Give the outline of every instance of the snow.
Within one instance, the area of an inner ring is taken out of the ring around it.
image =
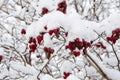
[[[118,18],[119,19],[120,14],[118,13],[111,14],[109,18],[106,19],[101,22],[98,23],[90,21],[84,20],[82,20],[81,16],[78,15],[80,14],[74,13],[76,12],[68,14],[64,15],[64,14],[58,11],[54,11],[50,13],[45,15],[36,22],[32,23],[27,29],[27,32],[26,37],[31,37],[31,36],[35,37],[36,36],[41,32],[45,31],[44,28],[44,27],[46,24],[48,28],[47,31],[54,29],[60,26],[62,26],[65,30],[69,32],[69,34],[67,35],[71,36],[67,38],[67,41],[70,41],[77,37],[83,38],[84,39],[88,41],[96,39],[98,36],[96,32],[98,32],[100,34],[105,31],[106,31],[107,35],[110,35],[112,30],[120,26],[119,22]],[[69,61],[64,61],[60,69],[61,74],[62,76],[64,72],[71,72],[75,65],[74,65]],[[104,64],[109,64],[113,66],[116,66],[117,64],[116,58],[112,56],[112,58],[106,58],[106,56],[103,60]],[[52,44],[51,39],[49,34],[48,33],[44,35],[44,46],[53,47]],[[118,72],[116,73],[119,74],[119,72],[113,69],[108,69],[102,64],[99,66],[104,66],[105,74],[106,72],[108,76],[113,79],[118,80],[115,78],[120,76],[112,76],[112,78],[110,73],[114,72]],[[87,67],[86,70],[87,70],[87,74],[91,75],[91,76],[96,73],[96,70],[92,67]],[[83,79],[84,79],[85,74],[86,74],[84,70],[82,72],[82,69],[78,76]],[[41,79],[47,80],[49,79],[54,80],[51,76],[47,75]],[[81,65],[79,66],[83,67],[84,65],[85,64],[81,62]],[[75,75],[74,77],[67,78],[71,80],[74,79]],[[33,54],[32,59],[34,59],[35,58]],[[77,64],[79,63],[80,65],[80,62],[77,62]],[[108,49],[109,51],[109,46]],[[79,61],[78,59],[77,61]],[[75,79],[77,80],[77,78]],[[46,77],[47,76],[47,79]]]
[[[105,31],[106,31],[107,35],[111,35],[111,31],[117,28],[119,28],[120,24],[119,23],[120,13],[112,13],[108,18],[104,20],[100,23],[100,27],[98,28],[100,28],[100,32]]]
[[[65,60],[62,64],[61,69],[60,67],[61,74],[62,76],[64,72],[70,72],[71,74],[73,67],[74,69],[74,64],[71,64],[73,63],[67,60]]]
[[[47,75],[42,76],[41,79],[42,80],[54,80],[56,79],[52,78],[52,76],[45,74]]]
[[[77,76],[71,75],[66,79],[69,80],[79,80],[79,78],[75,77]]]
[[[0,0],[0,7],[4,6],[3,5],[4,0]]]
[[[53,43],[51,40],[51,38],[49,34],[48,33],[44,35],[44,46],[47,47],[51,47],[52,49],[53,45],[52,47]]]
[[[100,67],[106,74],[110,79],[115,80],[119,80],[120,76],[119,77],[120,73],[120,72],[114,69],[107,68],[103,63],[99,60],[98,59],[95,55],[89,54],[97,63]],[[114,59],[113,58],[113,60],[114,60]]]
[[[93,65],[86,59],[85,54],[84,56],[81,49],[80,53],[81,52],[80,56],[74,57],[76,56],[71,55],[71,51],[70,50],[66,50],[65,47],[68,43],[78,37],[80,40],[84,39],[87,41],[98,39],[93,43],[92,47],[91,47],[87,49],[88,53],[90,56],[97,64],[108,77],[112,80],[119,80],[120,78],[120,72],[117,68],[118,62],[116,57],[111,46],[103,39],[101,39],[106,37],[104,37],[97,39],[98,35],[105,31],[106,35],[103,36],[111,36],[112,29],[113,30],[117,28],[120,28],[120,12],[114,12],[112,11],[109,17],[100,22],[89,21],[84,19],[84,17],[88,15],[88,11],[93,7],[93,3],[82,3],[85,5],[85,9],[82,15],[76,12],[75,8],[74,10],[73,0],[69,1],[70,0],[67,1],[67,5],[69,5],[67,9],[67,13],[65,14],[59,11],[56,11],[59,2],[63,1],[61,0],[28,0],[27,4],[24,2],[20,5],[17,5],[14,1],[10,0],[6,7],[8,7],[8,13],[5,13],[1,8],[0,13],[0,26],[0,55],[3,55],[4,59],[0,61],[0,80],[4,77],[9,75],[11,79],[20,77],[21,80],[38,80],[35,78],[39,77],[42,80],[89,80],[89,77],[94,80],[95,79],[99,80],[103,79],[101,75]],[[27,46],[29,45],[28,41],[30,37],[32,37],[36,38],[40,33],[41,32],[45,32],[47,33],[43,35],[43,40],[41,44],[39,46],[37,43],[37,49],[34,53],[29,54],[29,49]],[[54,38],[54,35],[49,35],[48,30],[59,28],[57,27],[62,27],[66,30],[64,31],[69,33],[67,37],[62,36],[67,40],[62,42],[61,38]],[[50,47],[55,50],[53,54],[50,53],[50,59],[46,59],[46,54],[49,54],[43,51],[44,46],[45,47]],[[103,43],[107,48],[106,50],[95,48],[94,47],[94,43],[98,42],[98,41],[102,41]],[[120,59],[120,40],[118,40],[114,46],[115,50],[117,53],[118,58]],[[40,14],[42,10],[43,7],[47,7],[50,12],[49,13],[42,16]],[[64,73],[64,72],[68,72],[72,73],[66,78],[68,79],[63,79]],[[22,28],[26,29],[26,34],[21,36],[20,32]],[[98,55],[103,59],[101,61],[93,50],[92,51],[93,48],[97,51],[98,51]],[[0,0],[0,9],[2,4],[4,0]],[[18,17],[22,18],[24,20],[20,21]],[[47,26],[47,30],[44,29],[44,26]],[[30,56],[25,57],[26,53]],[[14,5],[10,6],[10,3]],[[24,8],[21,7],[21,5],[24,6]],[[41,71],[40,75],[38,75],[40,71]],[[21,55],[23,58],[19,57]],[[28,9],[28,12],[25,11]],[[23,62],[24,59],[26,62]],[[25,63],[28,61],[29,63]],[[20,4],[19,1],[18,4]],[[5,11],[7,11],[6,8]],[[34,15],[31,14],[33,13]]]
[[[72,39],[76,37],[79,37],[90,40],[95,38],[96,36],[95,32],[93,32],[94,28],[95,30],[98,24],[94,22],[89,21],[85,21],[81,19],[81,15],[80,17],[77,13],[73,13],[66,15],[65,15],[62,13],[58,11],[54,11],[52,12],[48,14],[47,14],[41,18],[40,17],[39,21],[35,22],[27,28],[27,32],[26,30],[27,34],[26,33],[27,37],[31,36],[35,36],[39,34],[39,32],[45,31],[43,29],[43,28],[46,24],[48,28],[48,30],[56,28],[60,26],[63,26],[61,27],[65,28],[66,31],[69,31],[70,34],[68,35],[72,37],[69,38],[73,38]],[[88,37],[91,35],[95,35],[90,38]]]
[[[24,66],[22,66],[24,65],[20,63],[16,61],[17,62],[10,62],[11,68],[11,69],[15,70],[14,69],[17,71],[19,71],[23,73],[32,74],[34,74],[38,71],[36,70],[35,69],[35,68],[31,66],[28,65]],[[14,75],[13,74],[13,76],[14,76]]]

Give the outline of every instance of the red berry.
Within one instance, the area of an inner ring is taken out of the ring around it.
[[[106,46],[102,46],[103,49],[106,49]]]
[[[44,29],[47,30],[47,26],[44,26]]]
[[[119,34],[120,32],[120,28],[116,28],[116,29],[112,31],[112,35],[117,34]]]
[[[83,46],[83,42],[79,42],[79,46]]]
[[[69,36],[68,35],[68,32],[65,32],[65,37]]]
[[[38,44],[40,44],[43,39],[43,36],[38,35],[37,38]]]
[[[66,1],[62,1],[62,2],[58,4],[58,6],[57,10],[63,12],[65,15],[66,11],[67,6]]]
[[[80,69],[78,69],[78,72],[80,72]]]
[[[44,47],[44,51],[47,52],[48,52],[48,48],[46,47]]]
[[[83,48],[83,53],[86,54],[87,52],[86,47],[84,50]]]
[[[102,46],[99,44],[94,45],[98,48]]]
[[[49,35],[52,35],[54,32],[54,30],[49,30],[48,34],[49,32]]]
[[[51,56],[51,54],[50,53],[46,53],[46,57],[48,60]]]
[[[64,49],[69,49],[71,47],[68,45],[64,47],[66,48]]]
[[[36,43],[36,39],[34,38],[32,38],[32,42],[35,43]]]
[[[51,53],[54,53],[54,49],[51,49]]]
[[[78,42],[80,41],[79,38],[77,38],[73,41]]]
[[[22,29],[21,32],[21,34],[26,34],[26,30],[24,29]]]
[[[76,56],[79,56],[80,54],[80,52],[78,51],[72,51],[72,54]]]
[[[111,37],[107,37],[106,39],[107,41],[111,41],[113,39]]]
[[[52,49],[49,47],[44,47],[44,51],[47,53],[51,53],[49,54],[54,53],[54,49]]]
[[[51,48],[49,46],[47,49],[48,54],[49,53],[51,53]]]
[[[28,42],[31,43],[32,43],[33,36],[32,38],[31,36]]]
[[[0,61],[4,58],[2,57],[4,56],[0,55]]]
[[[34,49],[30,49],[29,52],[30,53],[34,52],[35,50]]]
[[[91,45],[94,41],[92,40],[90,41]]]
[[[58,33],[60,30],[59,26],[58,28],[54,29],[53,28],[54,33]]]
[[[59,37],[59,33],[56,33],[55,35],[58,39]]]
[[[69,73],[66,72],[62,73],[64,74],[64,79],[68,79],[66,78],[72,73],[68,72]]]
[[[42,36],[47,32],[40,32],[40,36],[41,34]]]
[[[43,7],[42,10],[41,14],[43,15],[47,13],[48,13],[49,10],[45,7]]]
[[[86,43],[87,47],[90,47],[91,45],[92,44],[88,42]]]
[[[29,48],[35,50],[37,48],[37,44],[31,44],[30,43]]]
[[[76,46],[75,43],[70,41],[69,44],[69,48],[71,51],[75,50]]]

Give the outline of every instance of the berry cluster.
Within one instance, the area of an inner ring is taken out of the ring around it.
[[[56,38],[60,38],[59,37],[62,32],[62,36],[63,34],[66,38],[68,36],[68,32],[62,31],[60,31],[60,27],[56,27],[58,28],[52,29],[48,31],[49,35],[53,35],[54,34]],[[44,29],[47,30],[47,27],[45,25]]]
[[[40,35],[37,36],[37,41],[39,45],[40,45],[43,39],[43,34],[42,36]]]
[[[50,54],[54,53],[54,49],[52,49],[49,47],[44,47],[44,51],[47,53],[51,53]]]
[[[43,35],[39,35],[35,38],[31,37],[28,42],[29,42],[29,50],[30,48],[29,52],[31,53],[35,51],[37,47],[37,43],[38,44],[40,45],[43,39]]]
[[[78,51],[72,51],[72,54],[76,56],[79,56],[80,54],[80,52]]]
[[[59,28],[52,29],[47,32],[48,31],[44,32],[40,32],[40,34],[36,37],[35,38],[31,37],[30,37],[28,42],[29,44],[29,48],[30,50],[29,51],[30,53],[35,52],[36,49],[38,45],[40,45],[43,40],[43,38],[44,34],[49,33],[49,35],[55,35],[56,38],[59,38],[60,34],[60,27],[57,27]],[[54,52],[55,51],[50,48],[45,47],[44,51],[50,54]],[[66,38],[68,36],[68,32],[65,32],[63,31],[64,34],[62,35],[65,35]],[[47,30],[47,26],[44,26],[44,29]],[[51,51],[51,52],[50,53],[50,51]]]
[[[116,28],[116,29],[112,31],[112,35],[111,36],[106,38],[106,40],[112,42],[114,45],[116,42],[120,37],[120,28]]]
[[[52,53],[53,54],[54,53],[54,49],[52,49],[49,47],[44,47],[44,50],[46,54],[46,58],[49,59]]]
[[[98,48],[99,48],[102,47],[100,48],[106,49],[106,45],[105,47],[102,42],[99,42],[94,45]]]
[[[21,32],[21,34],[26,34],[26,30],[24,29],[22,29]]]
[[[42,10],[41,14],[43,15],[48,13],[49,10],[45,7],[43,7]]]
[[[53,29],[48,31],[49,35],[55,34],[55,35],[58,39],[60,32],[59,33],[60,29],[61,28],[55,28],[57,29]]]
[[[78,51],[74,51],[76,48],[80,50],[83,49],[83,52],[85,52],[87,48],[91,46],[91,43],[86,41],[85,41],[83,38],[81,42],[79,38],[75,38],[77,39],[74,39],[74,41],[69,41],[69,43],[66,47],[66,49],[67,49],[71,50],[71,54],[76,55],[74,56],[79,56],[80,54],[80,52]]]
[[[68,72],[64,72],[63,74],[64,74],[63,78],[66,79],[67,79],[67,77],[72,73]]]
[[[58,4],[58,6],[57,10],[63,12],[65,15],[66,11],[67,5],[65,0],[64,0]]]

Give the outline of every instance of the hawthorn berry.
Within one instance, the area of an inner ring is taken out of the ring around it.
[[[36,39],[34,38],[32,38],[32,42],[35,43],[36,43]]]
[[[64,72],[63,74],[64,74],[63,78],[66,79],[67,79],[67,77],[72,73],[68,72]]]
[[[54,49],[52,49],[49,47],[44,47],[43,50],[44,50],[46,54],[46,58],[49,59],[50,58],[52,53],[54,53]]]
[[[29,45],[30,50],[29,51],[30,53],[35,51],[37,47],[37,44],[34,43]]]
[[[40,36],[41,34],[42,36],[47,32],[40,32]]]
[[[57,10],[63,12],[65,15],[66,11],[67,5],[65,0],[64,0],[58,4],[58,6]]]
[[[46,53],[46,57],[48,60],[51,56],[51,54],[50,53]]]
[[[106,40],[112,42],[114,45],[116,42],[120,37],[120,28],[117,28],[112,31],[112,35],[111,36],[106,38]]]
[[[59,34],[60,28],[59,27],[55,29],[53,29],[48,31],[49,35],[55,34],[55,35],[58,39],[59,37],[60,32]]]
[[[35,50],[34,49],[30,49],[29,52],[30,53],[34,52]]]
[[[54,49],[52,49],[49,47],[44,47],[43,49],[46,53],[50,53],[50,54],[54,53]]]
[[[87,52],[86,48],[84,48],[83,51],[84,54],[88,53]]]
[[[102,42],[98,42],[98,43],[94,45],[98,48],[102,47],[100,48],[106,49],[106,48],[105,44],[104,46]]]
[[[42,10],[41,14],[43,15],[47,13],[48,13],[49,10],[45,7],[43,7]]]
[[[111,41],[114,45],[116,42],[119,38],[119,36],[110,36],[112,37],[107,37],[106,40],[109,41]]]
[[[69,41],[69,43],[66,47],[66,49],[70,49],[72,52],[76,47],[74,43],[74,42]]]
[[[47,26],[44,26],[44,29],[47,30]]]
[[[106,40],[108,41],[112,41],[112,37],[107,37]]]
[[[112,31],[112,35],[117,34],[119,34],[120,32],[120,28],[116,28],[116,29]]]
[[[80,54],[80,52],[78,51],[72,51],[72,54],[76,56],[79,56]]]
[[[30,44],[29,47],[31,49],[36,49],[37,45],[38,44]]]
[[[43,36],[38,35],[37,38],[38,45],[39,44],[41,44],[42,39],[43,41]]]
[[[90,43],[91,44],[95,41],[91,40]]]
[[[54,32],[54,30],[50,30],[48,31],[49,35],[52,35]]]
[[[4,58],[2,57],[4,56],[0,55],[0,61]]]
[[[86,48],[91,46],[91,44],[83,39],[82,38],[83,47],[85,47]]]
[[[32,43],[32,41],[33,37],[30,37],[28,43]]]
[[[98,48],[102,46],[99,44],[94,45]]]
[[[56,33],[55,35],[58,39],[59,37],[59,33]]]
[[[78,72],[80,72],[80,69],[78,69]]]
[[[106,46],[102,46],[103,49],[106,49]]]
[[[21,34],[26,34],[26,30],[24,29],[22,29],[21,32]]]
[[[45,47],[42,49],[46,52],[48,52],[48,48],[46,47]]]
[[[68,32],[65,32],[65,37],[69,36],[68,35]]]

